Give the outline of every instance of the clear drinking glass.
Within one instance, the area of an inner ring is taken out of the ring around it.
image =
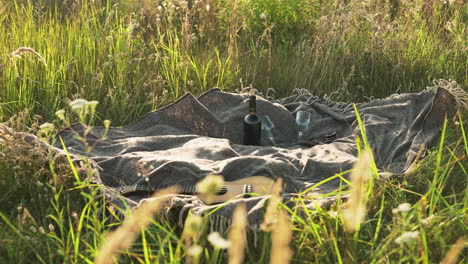
[[[307,111],[298,111],[296,114],[296,124],[298,132],[298,142],[300,142],[306,129],[308,129],[310,122],[311,113]]]
[[[262,117],[262,134],[264,134],[271,142],[275,147],[277,144],[273,134],[273,130],[275,127],[269,116],[266,115]]]

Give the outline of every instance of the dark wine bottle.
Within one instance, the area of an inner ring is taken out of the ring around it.
[[[251,89],[249,95],[250,93],[249,102],[249,112],[245,117],[243,122],[244,130],[244,136],[243,141],[244,145],[252,145],[259,146],[261,143],[261,120],[256,113],[256,100],[255,89]]]

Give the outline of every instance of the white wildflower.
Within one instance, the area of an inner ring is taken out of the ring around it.
[[[65,120],[65,110],[61,109],[57,111],[56,110],[55,115],[61,120]]]
[[[206,5],[206,9],[209,13],[210,9],[210,5]]]
[[[74,111],[80,111],[82,108],[86,106],[88,102],[86,100],[82,99],[75,99],[69,103],[70,108]]]
[[[331,211],[327,213],[333,218],[336,218],[338,215],[338,211]]]
[[[392,210],[392,213],[397,214],[395,213],[404,212],[409,212],[411,209],[411,204],[407,203],[403,203],[399,205],[398,206],[398,207]]]
[[[43,124],[40,127],[41,131],[42,131],[47,134],[48,133],[53,131],[55,127],[54,126],[53,124],[47,122]]]
[[[37,231],[37,229],[33,226],[31,226],[30,229],[33,233],[36,233]]]
[[[421,222],[423,225],[427,225],[431,224],[431,222],[435,219],[435,215],[431,214],[433,215],[431,215],[428,217],[421,220]]]
[[[213,232],[208,235],[208,240],[215,248],[220,249],[225,249],[232,245],[230,241],[225,239],[220,236],[219,232]]]
[[[266,19],[266,14],[265,13],[261,13],[259,16],[261,20],[262,18],[262,20]]]
[[[398,208],[400,212],[407,212],[411,210],[411,204],[407,203],[403,203],[399,205]]]
[[[105,127],[108,128],[110,127],[111,121],[106,119],[106,120],[103,121]]]
[[[39,227],[39,231],[41,234],[45,234],[45,231],[43,227],[41,227],[43,226]]]
[[[48,227],[51,232],[53,232],[55,229],[53,224],[49,224]]]
[[[92,100],[94,101],[88,101],[87,104],[88,106],[95,107],[98,105],[98,101]]]
[[[162,11],[163,7],[162,6],[158,6],[157,9],[160,11]]]
[[[409,232],[406,232],[402,233],[399,237],[395,239],[395,243],[399,244],[408,243],[409,243],[414,240],[419,236],[419,231],[413,231]]]
[[[203,248],[201,246],[197,245],[194,245],[187,250],[187,254],[190,256],[194,256],[194,257],[198,256],[203,252]]]

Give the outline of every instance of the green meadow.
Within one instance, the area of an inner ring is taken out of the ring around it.
[[[41,0],[0,0],[0,120],[14,130],[31,133],[47,141],[55,132],[71,123],[80,121],[92,125],[122,126],[133,122],[146,113],[167,105],[188,92],[196,96],[214,87],[231,92],[253,87],[265,95],[280,99],[304,88],[315,95],[342,102],[363,102],[400,93],[420,92],[440,79],[455,81],[460,89],[465,90],[468,85],[468,5],[462,0],[327,0]],[[430,148],[411,173],[397,178],[384,180],[371,172],[371,181],[360,186],[364,197],[365,217],[350,228],[343,212],[355,207],[341,199],[329,207],[298,213],[290,210],[273,196],[265,217],[265,228],[258,232],[246,230],[245,246],[237,241],[243,241],[244,226],[236,226],[230,234],[214,240],[205,218],[195,218],[183,229],[157,216],[158,206],[137,213],[155,215],[151,221],[144,224],[135,219],[110,221],[100,189],[81,176],[71,162],[67,167],[53,159],[50,154],[32,148],[0,131],[0,263],[91,263],[100,261],[96,256],[105,256],[109,263],[191,263],[468,263],[467,239],[468,229],[468,169],[467,108],[460,107],[456,115],[446,120],[439,140]],[[112,230],[136,236],[130,243],[105,244]],[[75,99],[88,99],[87,111],[76,114],[69,105]],[[364,165],[373,162],[364,156],[354,170],[371,170]],[[341,195],[353,194],[353,189],[344,188],[333,194]]]

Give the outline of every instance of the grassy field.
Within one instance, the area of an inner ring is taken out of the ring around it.
[[[397,93],[421,91],[436,79],[454,79],[465,91],[468,84],[468,5],[462,0],[371,1],[367,0],[195,0],[191,1],[173,0],[46,0],[40,1],[11,0],[0,3],[0,121],[19,131],[27,131],[45,138],[71,122],[84,121],[97,126],[109,121],[114,126],[129,124],[144,114],[167,104],[188,92],[198,95],[210,88],[218,87],[225,91],[235,91],[250,86],[279,98],[289,95],[296,89],[306,88],[316,95],[347,102],[360,102]],[[467,159],[468,147],[466,109],[446,123],[441,138],[412,173],[393,180],[374,180],[362,187],[366,202],[358,206],[365,206],[367,212],[361,224],[349,226],[342,208],[355,208],[338,202],[328,210],[307,211],[305,219],[293,214],[288,218],[282,217],[257,235],[247,232],[247,248],[233,242],[228,251],[221,243],[210,243],[205,219],[194,219],[189,229],[179,230],[166,221],[155,220],[128,232],[136,236],[133,243],[117,246],[121,263],[241,263],[239,257],[250,263],[437,263],[464,263],[468,261],[467,243],[468,221]],[[91,186],[68,167],[62,167],[44,153],[38,153],[7,137],[1,137],[0,145],[0,263],[92,263],[112,226],[103,213],[104,202],[97,186]],[[69,112],[69,102],[79,98],[99,102],[86,118]],[[231,242],[242,241],[242,226],[238,226],[230,236]],[[278,202],[272,213],[283,216],[287,210]],[[60,110],[66,110],[66,119],[55,114]],[[360,168],[366,169],[364,157]],[[44,123],[54,124],[49,129]]]

